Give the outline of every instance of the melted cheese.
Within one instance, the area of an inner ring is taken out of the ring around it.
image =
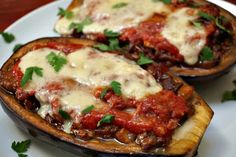
[[[158,84],[151,74],[144,70],[140,67],[134,62],[126,59],[118,55],[107,53],[102,53],[94,49],[90,48],[84,48],[76,51],[66,56],[68,63],[62,68],[60,72],[56,73],[49,63],[47,61],[46,56],[51,52],[59,53],[59,52],[48,48],[44,48],[27,53],[21,60],[19,65],[24,74],[27,67],[36,66],[43,68],[43,77],[38,77],[37,75],[33,75],[33,79],[25,88],[26,91],[38,90],[50,80],[71,79],[75,80],[78,83],[91,88],[94,88],[102,86],[109,86],[110,82],[117,81],[121,83],[122,87],[122,93],[125,97],[132,98],[140,99],[147,95],[159,92],[162,88],[160,84]]]
[[[167,40],[178,48],[181,55],[183,55],[186,63],[191,65],[195,64],[198,60],[198,57],[200,52],[206,43],[206,34],[205,30],[191,25],[191,21],[193,21],[198,18],[197,17],[197,10],[194,10],[190,8],[182,8],[173,13],[168,16],[167,20],[162,32],[161,33]],[[189,15],[188,12],[192,12],[193,15]]]
[[[61,109],[69,113],[72,113],[72,120],[66,121],[63,125],[64,132],[70,133],[70,129],[74,121],[77,123],[80,121],[81,112],[90,105],[94,105],[96,109],[101,107],[105,104],[101,100],[96,98],[93,94],[94,89],[103,86],[105,87],[109,85],[111,81],[117,81],[121,83],[122,96],[130,98],[140,99],[145,97],[147,95],[159,92],[162,88],[160,84],[158,84],[151,74],[141,68],[134,62],[128,60],[121,56],[114,54],[100,52],[92,48],[86,47],[71,53],[66,56],[60,52],[49,48],[44,48],[32,51],[23,56],[19,65],[20,69],[24,74],[28,67],[36,66],[42,68],[43,68],[43,78],[33,74],[32,78],[23,89],[26,91],[35,91],[35,96],[39,101],[41,105],[40,109],[38,110],[38,114],[43,118],[45,118],[47,114],[52,115],[59,110],[55,111],[53,103],[56,99],[59,104]],[[46,57],[51,52],[63,55],[67,60],[68,62],[58,73],[54,71],[53,67],[48,63]],[[55,90],[51,90],[45,87],[54,83],[58,83],[63,86],[61,89]]]
[[[78,8],[73,9],[72,12],[76,15],[71,19],[69,20],[63,17],[56,23],[55,27],[56,31],[64,35],[72,34],[72,30],[69,30],[69,25],[73,22],[78,23],[82,21],[85,17],[90,17],[93,21],[93,23],[84,27],[83,33],[103,33],[104,30],[107,29],[118,32],[125,28],[138,26],[138,24],[146,20],[150,17],[155,13],[167,15],[166,23],[161,34],[164,37],[172,44],[178,48],[180,54],[183,55],[185,63],[190,65],[194,65],[198,61],[198,57],[200,52],[206,43],[206,33],[204,29],[200,29],[195,27],[191,25],[191,21],[196,20],[198,10],[185,7],[185,8],[176,9],[174,12],[166,5],[162,2],[154,2],[150,0],[89,0],[84,0],[83,4]],[[122,3],[120,2],[127,3],[127,5],[123,7],[116,9],[112,8],[115,4]]]
[[[90,17],[93,21],[93,23],[84,27],[83,32],[86,33],[96,33],[100,32],[101,33],[106,29],[112,30],[118,32],[125,28],[130,27],[135,27],[141,22],[152,16],[155,13],[161,13],[166,14],[170,12],[170,9],[162,2],[154,2],[151,0],[94,0],[84,0],[82,6],[71,11],[75,14],[74,18],[69,20],[63,17],[59,20],[55,26],[56,31],[62,34],[66,35],[72,33],[72,31],[68,29],[71,22],[77,23],[82,21],[86,17]],[[127,5],[123,7],[119,8],[113,8],[114,4],[127,3]]]

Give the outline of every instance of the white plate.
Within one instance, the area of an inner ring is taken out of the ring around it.
[[[233,89],[232,80],[236,79],[236,67],[230,73],[219,79],[203,84],[197,84],[196,88],[202,97],[207,101],[214,111],[215,113],[214,117],[203,139],[199,148],[199,157],[232,157],[236,155],[236,122],[233,121],[236,117],[236,102],[232,101],[221,103],[220,101],[223,91]],[[16,36],[16,40],[12,44],[7,44],[0,38],[0,67],[11,54],[14,45],[18,43],[25,43],[41,37],[59,36],[53,32],[53,26],[58,17],[56,15],[59,6],[65,8],[70,2],[70,0],[59,0],[38,9],[25,16],[10,26],[10,27],[5,30],[12,33]],[[14,141],[19,141],[31,138],[30,136],[19,130],[3,111],[0,106],[0,152],[2,157],[13,157],[17,156],[11,148],[11,143]],[[64,151],[36,140],[32,139],[32,144],[27,153],[30,157],[77,157],[79,156]],[[235,15],[236,15],[236,6],[220,0],[209,0],[223,7]]]

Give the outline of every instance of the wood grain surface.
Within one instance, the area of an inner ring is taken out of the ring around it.
[[[0,31],[2,31],[18,19],[26,14],[31,11],[41,6],[51,2],[55,0],[0,0]],[[234,4],[236,4],[236,0],[226,0]]]

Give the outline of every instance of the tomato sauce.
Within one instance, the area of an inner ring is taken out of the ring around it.
[[[48,42],[47,44],[39,45],[41,44],[34,46],[35,51],[36,49],[45,48],[49,48],[64,52],[66,55],[70,53],[76,51],[74,50],[80,49],[84,46],[80,44],[74,44],[55,42]]]
[[[171,91],[164,90],[156,94],[148,96],[142,100],[125,99],[119,96],[116,96],[111,90],[103,97],[104,101],[108,103],[110,107],[109,109],[98,111],[97,110],[87,114],[82,118],[81,123],[84,128],[93,130],[97,128],[97,124],[100,119],[106,114],[110,114],[114,115],[115,119],[112,123],[113,124],[126,129],[133,133],[138,134],[146,132],[154,132],[156,136],[163,137],[168,137],[172,134],[173,130],[177,128],[180,122],[185,115],[187,115],[190,110],[185,101],[182,97],[178,96]],[[124,110],[129,108],[134,108],[135,110],[132,114]],[[95,92],[95,96],[98,96],[101,90],[102,89],[97,89],[99,90]]]

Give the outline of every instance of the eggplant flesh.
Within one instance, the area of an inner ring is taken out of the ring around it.
[[[194,65],[192,66],[187,66],[180,64],[171,63],[170,68],[171,71],[178,76],[182,77],[184,80],[190,83],[193,82],[203,82],[218,78],[218,77],[222,76],[230,71],[235,64],[236,62],[236,19],[234,15],[222,8],[210,2],[208,2],[201,0],[194,0],[192,1],[201,4],[208,4],[216,8],[220,8],[220,14],[226,17],[230,22],[232,26],[232,43],[227,49],[214,66],[213,66],[209,68],[202,68]],[[83,2],[83,0],[73,0],[71,4],[68,6],[67,10],[71,11],[72,10],[79,7]],[[92,37],[89,33],[88,36],[83,34],[82,37],[94,40],[94,39],[97,40],[96,37]],[[75,34],[65,35],[62,34],[62,36],[67,36],[78,37],[82,36],[80,32],[79,35]],[[158,62],[161,60],[157,60]]]
[[[196,153],[202,137],[213,115],[213,112],[203,99],[195,92],[193,93],[193,97],[191,101],[194,109],[194,114],[183,123],[182,126],[176,129],[169,144],[164,148],[159,148],[148,151],[143,151],[137,144],[122,144],[113,140],[107,140],[95,139],[87,141],[84,141],[62,131],[53,126],[43,119],[36,113],[23,107],[11,92],[0,85],[0,96],[1,104],[4,110],[13,121],[21,128],[32,136],[36,138],[76,154],[83,156],[153,156],[158,156],[163,157],[174,156],[193,157]],[[91,46],[95,44],[93,41],[83,40],[72,38],[43,38],[31,42],[23,46],[10,57],[1,68],[1,71],[7,71],[12,70],[14,63],[33,48],[36,44],[44,44],[50,41],[57,42],[76,44],[87,46]],[[173,76],[173,78],[183,83],[185,87],[189,86],[180,78]]]

